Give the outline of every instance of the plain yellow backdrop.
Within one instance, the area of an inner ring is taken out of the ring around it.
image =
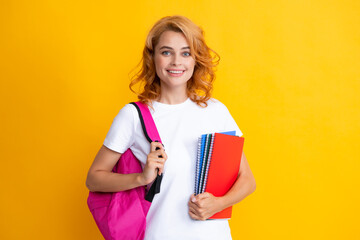
[[[187,16],[204,29],[207,44],[222,56],[217,71],[214,97],[225,103],[245,136],[245,152],[257,182],[257,189],[253,194],[235,206],[230,222],[233,239],[360,239],[359,225],[360,123],[360,1],[299,0],[187,1],[28,1],[2,0],[0,4],[0,104],[1,108],[0,227],[0,239],[102,239],[86,204],[88,191],[85,186],[87,171],[103,141],[114,117],[126,103],[136,100],[136,96],[128,90],[129,74],[140,60],[145,38],[153,23],[164,16],[178,14]]]

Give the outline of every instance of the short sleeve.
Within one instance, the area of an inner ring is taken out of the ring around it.
[[[224,129],[226,129],[228,131],[236,130],[236,135],[240,137],[244,134],[242,132],[240,129],[230,113],[227,107],[222,103],[220,103],[221,109],[222,113],[223,111],[224,121]]]
[[[136,110],[131,104],[127,104],[122,108],[114,119],[110,128],[103,143],[106,147],[112,150],[120,153],[124,153],[129,147],[133,145],[134,141],[135,123],[134,110]]]

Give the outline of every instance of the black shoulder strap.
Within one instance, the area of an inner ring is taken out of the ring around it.
[[[146,138],[149,142],[150,144],[152,141],[152,140],[149,136],[146,128],[143,116],[141,111],[138,105],[136,104],[138,103],[132,102],[130,104],[134,105],[137,110],[139,117],[142,127],[144,134]]]
[[[150,137],[147,130],[143,115],[147,116],[148,118],[152,118],[150,112],[147,107],[145,108],[140,108],[138,104],[142,104],[138,102],[137,103],[133,102],[129,103],[133,105],[134,105],[137,110],[142,127],[145,136],[149,143],[153,142],[153,141]],[[156,194],[160,192],[160,188],[163,175],[162,173],[161,175],[157,175],[157,176],[154,181],[146,195],[145,198],[147,201],[152,202],[153,199],[155,195]],[[157,131],[155,123],[154,123],[152,127],[154,128],[153,131],[156,131],[157,135],[159,135]],[[144,115],[142,111],[149,111],[145,113]],[[146,119],[148,120],[152,120],[153,123],[153,119]],[[159,140],[154,140],[157,141]]]

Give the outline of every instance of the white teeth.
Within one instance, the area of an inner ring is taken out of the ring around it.
[[[169,70],[170,73],[182,73],[184,71],[171,71]]]

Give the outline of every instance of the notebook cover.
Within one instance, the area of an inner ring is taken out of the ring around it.
[[[233,185],[237,178],[240,166],[241,158],[243,149],[244,139],[243,137],[233,136],[219,133],[215,133],[214,143],[213,148],[212,155],[210,163],[208,176],[207,183],[205,191],[211,193],[217,197],[225,195]],[[232,207],[229,207],[217,213],[208,219],[231,218]]]

